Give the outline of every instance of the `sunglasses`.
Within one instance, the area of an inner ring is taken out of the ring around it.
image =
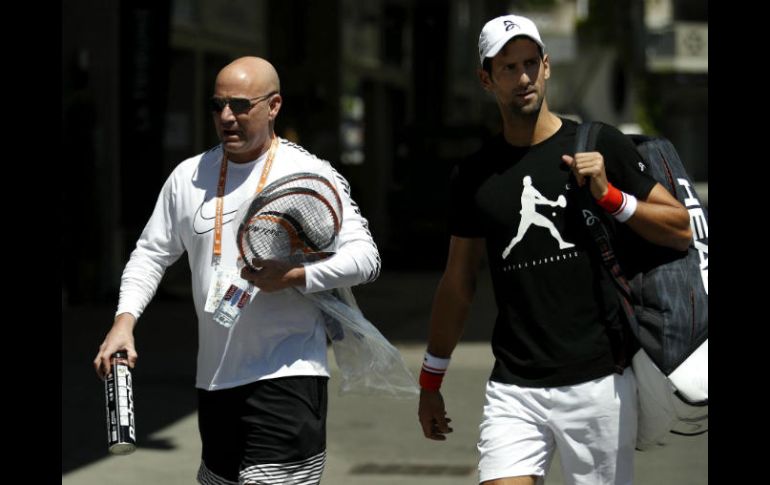
[[[235,115],[246,113],[260,102],[278,93],[276,90],[265,95],[253,98],[228,97],[224,98],[218,97],[212,97],[209,101],[209,107],[212,112],[220,113],[228,104],[232,112]],[[259,100],[252,104],[251,100]]]

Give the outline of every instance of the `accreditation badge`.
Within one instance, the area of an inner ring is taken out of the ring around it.
[[[204,311],[210,313],[214,313],[217,309],[223,297],[233,281],[240,278],[240,270],[233,267],[225,267],[217,265],[214,270],[214,274],[211,279],[206,301]]]

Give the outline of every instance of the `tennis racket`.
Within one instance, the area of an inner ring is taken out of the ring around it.
[[[324,177],[310,173],[295,173],[272,182],[264,190],[242,205],[235,219],[240,222],[236,236],[238,248],[244,263],[253,268],[253,259],[272,259],[296,263],[317,261],[334,254],[331,250],[340,231],[342,218],[342,203],[336,188]],[[355,303],[351,290],[344,288],[305,295],[295,288],[298,293],[313,302],[325,315],[324,321],[342,377],[341,392],[394,397],[413,397],[419,392],[414,379],[396,348],[392,346],[373,324],[366,319]]]
[[[342,205],[340,197],[333,185],[322,176],[309,173],[295,173],[272,182],[262,192],[243,204],[236,217],[240,222],[236,234],[236,242],[244,263],[253,268],[253,260],[273,259],[296,263],[317,261],[333,254],[332,248],[341,227],[342,215]]]

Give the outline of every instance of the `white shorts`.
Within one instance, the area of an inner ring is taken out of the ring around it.
[[[479,482],[508,477],[536,475],[540,484],[549,468],[555,450],[558,446],[565,484],[601,485],[606,484],[631,484],[637,424],[637,403],[635,378],[630,367],[621,375],[615,374],[576,385],[545,388],[529,388],[489,381],[486,388],[486,399],[480,431],[479,450]]]

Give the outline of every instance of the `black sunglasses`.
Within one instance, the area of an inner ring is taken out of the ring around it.
[[[278,93],[276,90],[265,95],[253,98],[242,98],[238,97],[228,98],[212,97],[209,101],[209,107],[212,112],[220,113],[228,104],[232,112],[236,115],[245,113],[255,106],[261,101],[270,97]],[[251,100],[260,100],[252,104]]]

